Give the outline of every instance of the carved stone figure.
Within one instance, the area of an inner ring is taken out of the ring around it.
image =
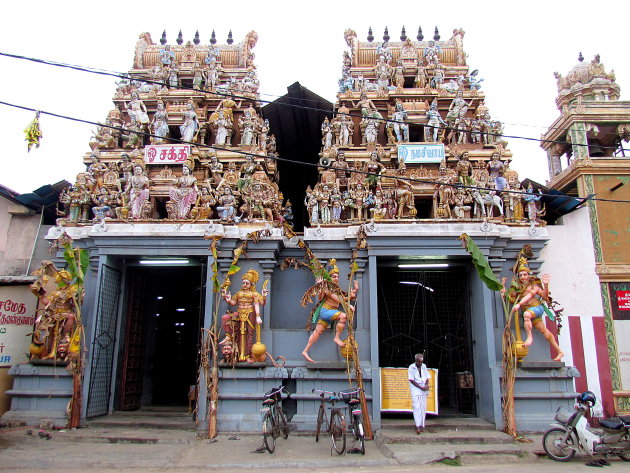
[[[388,122],[387,127],[392,129],[395,135],[397,143],[405,143],[409,142],[409,126],[406,122],[408,118],[408,115],[404,108],[403,103],[397,98],[395,106],[395,110],[391,117],[394,122]]]
[[[133,174],[130,178],[126,186],[125,191],[129,198],[127,206],[129,210],[129,218],[136,219],[148,218],[150,209],[149,196],[149,179],[146,175],[143,165],[139,164],[135,164]]]
[[[175,55],[173,51],[171,51],[170,46],[171,45],[165,45],[163,49],[162,50],[161,49],[159,54],[160,58],[160,62],[164,68],[165,67],[167,66],[169,67],[172,65],[175,59]]]
[[[216,209],[221,220],[222,221],[233,223],[236,213],[237,199],[233,194],[231,189],[229,185],[226,185],[218,189],[223,192],[217,200],[218,204]]]
[[[259,274],[254,270],[249,270],[243,275],[241,288],[233,297],[227,288],[222,289],[222,297],[229,306],[238,306],[236,314],[228,313],[222,317],[222,325],[229,342],[238,345],[239,361],[246,361],[250,364],[257,360],[251,350],[254,343],[254,336],[262,322],[262,316],[261,307],[265,305],[268,292],[265,285],[261,294],[256,291],[255,285],[259,278]]]
[[[175,182],[169,191],[170,200],[166,205],[169,211],[169,218],[179,220],[190,218],[190,212],[191,208],[196,202],[198,194],[197,180],[192,174],[192,165],[187,163],[182,166],[182,174]]]
[[[197,133],[199,129],[199,124],[194,104],[191,100],[187,105],[186,109],[183,113],[183,123],[180,127],[181,139],[186,142],[192,142],[196,141]]]
[[[440,130],[440,125],[447,126],[447,124],[441,117],[439,113],[438,108],[437,102],[438,101],[434,100],[426,114],[427,118],[427,123],[424,129],[424,142],[437,142]]]
[[[168,119],[168,115],[164,103],[160,100],[157,104],[157,109],[154,115],[152,123],[153,131],[153,135],[151,139],[154,144],[161,144],[166,142],[166,138],[169,132]]]
[[[325,117],[321,127],[322,133],[322,145],[324,150],[329,149],[332,145],[333,135],[332,131],[332,127],[327,117]]]

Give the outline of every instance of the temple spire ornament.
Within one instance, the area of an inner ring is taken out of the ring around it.
[[[372,42],[374,39],[374,38],[371,26],[370,28],[369,26],[368,36],[367,37],[368,42]]]
[[[438,41],[440,40],[440,36],[439,31],[437,27],[437,25],[435,28],[433,40]]]
[[[402,42],[406,41],[407,37],[405,28],[403,25],[402,29],[400,39]]]
[[[230,45],[233,44],[234,41],[232,35],[232,31],[230,30],[228,34],[227,43],[228,44]]]
[[[197,30],[194,37],[193,42],[195,45],[199,45],[200,43],[199,33],[198,30]]]
[[[417,39],[418,41],[422,41],[424,38],[424,36],[422,32],[422,28],[420,26],[418,29]]]
[[[388,32],[388,28],[386,26],[385,28],[383,38],[384,41],[387,42],[389,41],[390,37]]]
[[[216,37],[215,31],[213,28],[210,41],[210,44],[214,45],[217,42]]]
[[[164,30],[161,37],[160,42],[161,45],[166,45],[167,41],[166,36],[166,31]]]
[[[579,55],[578,60],[579,62],[583,62],[584,58],[582,54],[582,52],[580,52]]]
[[[182,45],[183,44],[183,40],[182,31],[180,30],[176,41],[178,45]]]

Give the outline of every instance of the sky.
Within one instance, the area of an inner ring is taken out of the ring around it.
[[[213,28],[220,44],[224,44],[231,29],[236,44],[252,29],[260,36],[254,49],[262,98],[270,101],[286,93],[286,87],[296,82],[334,103],[341,73],[343,51],[347,50],[343,31],[354,28],[360,40],[365,42],[370,25],[378,42],[387,26],[392,41],[397,40],[404,25],[408,36],[414,39],[420,25],[427,40],[438,26],[442,40],[448,40],[455,28],[463,28],[467,64],[478,72],[492,117],[505,123],[504,134],[531,139],[508,138],[508,147],[514,154],[512,165],[522,179],[529,178],[544,184],[549,177],[546,157],[537,140],[559,114],[554,102],[557,92],[554,70],[566,75],[576,64],[580,51],[588,62],[598,53],[607,72],[614,68],[623,99],[630,100],[630,74],[624,20],[630,12],[630,1],[608,1],[604,10],[589,0],[509,2],[504,1],[392,2],[275,1],[199,2],[134,2],[49,1],[33,0],[26,2],[6,2],[0,22],[0,52],[126,73],[132,66],[135,45],[140,33],[149,32],[156,44],[165,29],[169,44],[174,44],[180,29],[185,41],[192,40],[198,30],[202,44],[208,44]],[[94,126],[43,115],[40,120],[43,136],[40,147],[28,153],[23,131],[34,117],[34,113],[0,104],[0,141],[4,150],[0,157],[0,184],[23,194],[64,179],[73,183],[77,173],[86,169],[82,163]],[[95,122],[105,120],[115,89],[115,78],[58,68],[0,56],[0,101]]]

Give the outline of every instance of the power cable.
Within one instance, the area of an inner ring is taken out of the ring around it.
[[[140,77],[135,77],[130,73],[114,72],[100,69],[74,65],[54,61],[1,52],[0,56],[29,61],[41,64],[65,68],[85,72],[114,77],[121,79],[146,83],[155,85],[166,86],[166,82],[156,81]],[[179,87],[180,90],[188,90],[210,95],[216,95],[236,99],[260,102],[269,104],[274,103],[285,106],[324,113],[328,115],[333,114],[361,118],[366,118],[362,115],[346,112],[335,112],[310,106],[281,102],[287,96],[277,96],[270,94],[260,94],[279,98],[273,101],[253,98],[248,96],[237,95],[232,92],[209,91],[192,87]],[[578,143],[572,143],[568,141],[552,140],[497,133],[485,132],[483,133],[490,136],[546,143],[553,143],[574,146],[589,146],[588,144]],[[416,125],[418,123],[374,117],[368,117],[375,120],[386,123],[412,125]],[[630,151],[620,146],[599,146],[600,149],[610,149],[614,151]],[[440,129],[457,132],[458,127],[439,126]],[[312,99],[292,98],[291,100],[309,101]],[[424,123],[425,127],[436,128]],[[352,99],[340,99],[348,101],[353,102]]]
[[[312,167],[336,170],[332,165],[324,165],[317,163],[310,163],[283,158],[277,156],[263,155],[231,148],[196,143],[175,138],[169,138],[170,141],[178,143],[191,145],[201,149],[210,149],[222,151],[226,151],[254,158],[269,159],[279,162],[284,162]],[[0,101],[0,105],[3,105],[28,111],[37,112],[57,118],[103,127],[127,133],[131,133],[147,137],[164,138],[157,135],[142,131],[135,131],[124,128],[63,115],[36,109],[3,101]],[[435,181],[404,176],[390,175],[391,174],[384,175],[356,169],[345,169],[344,171],[350,173],[361,174],[367,176],[385,177],[401,181],[405,181],[415,183],[435,185],[440,184]],[[484,191],[488,191],[488,188],[457,183],[443,184],[451,187]],[[589,200],[605,202],[624,203],[630,203],[630,200],[621,200],[597,198],[593,196],[581,199],[583,203]],[[539,193],[534,196],[544,196],[556,198],[569,198],[572,196],[560,196],[556,194]],[[514,194],[529,195],[533,195],[527,191],[508,190],[500,192],[505,192]]]

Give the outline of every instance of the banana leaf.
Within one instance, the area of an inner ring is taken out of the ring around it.
[[[489,289],[494,291],[498,291],[502,289],[502,285],[493,272],[487,260],[472,238],[464,233],[459,237],[462,241],[462,245],[472,257],[473,263],[477,271],[480,278]]]

